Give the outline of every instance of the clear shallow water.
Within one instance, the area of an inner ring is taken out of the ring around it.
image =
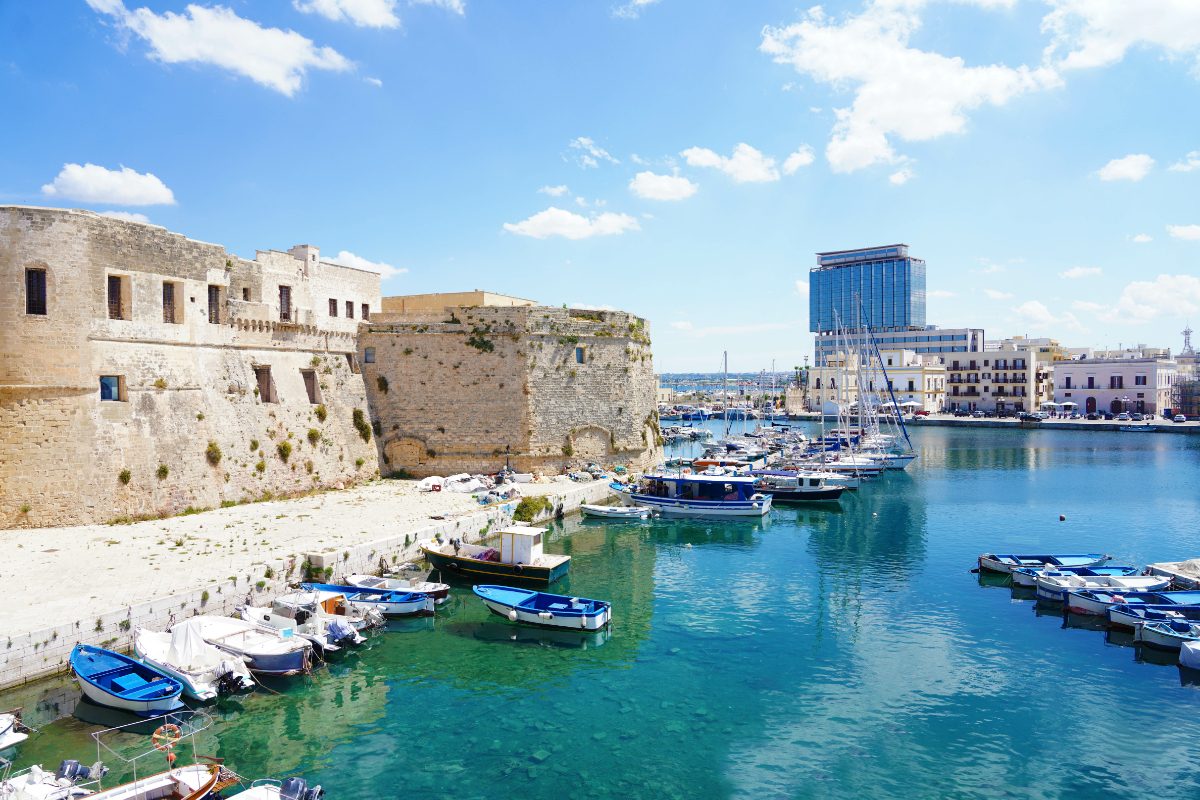
[[[968,572],[981,550],[1104,550],[1125,563],[1200,556],[1200,440],[1185,436],[925,428],[912,434],[922,456],[907,473],[890,475],[843,499],[840,510],[780,508],[762,522],[657,521],[645,526],[571,521],[555,529],[551,548],[574,556],[568,592],[613,600],[615,621],[608,639],[578,640],[521,629],[488,615],[465,587],[457,590],[436,621],[413,623],[372,641],[369,649],[272,695],[263,692],[214,708],[217,723],[206,748],[247,776],[300,774],[325,786],[332,800],[368,797],[553,798],[1061,797],[1197,797],[1200,791],[1194,744],[1200,734],[1200,688],[1186,685],[1168,659],[1144,660],[1128,642],[1043,609]],[[20,762],[94,758],[90,725],[70,717],[47,726],[22,748]]]

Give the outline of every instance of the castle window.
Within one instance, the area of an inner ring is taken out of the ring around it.
[[[300,371],[301,372],[308,398],[310,404],[316,405],[320,402],[318,390],[318,384],[316,372],[310,369]]]
[[[210,324],[220,324],[221,320],[221,287],[217,285],[208,285],[208,320]]]
[[[338,305],[336,299],[330,298],[328,302],[329,304],[329,316],[332,318],[336,318],[338,315]]]
[[[162,318],[164,323],[169,323],[174,324],[182,321],[177,313],[176,297],[178,293],[176,284],[171,282],[164,282],[162,286]]]
[[[259,366],[254,368],[259,397],[260,401],[264,403],[274,403],[278,401],[274,390],[274,386],[271,375],[271,368],[268,366]]]
[[[109,275],[107,279],[107,296],[108,318],[118,320],[127,320],[131,318],[129,296],[129,276]]]
[[[350,319],[354,319],[354,306],[353,302],[348,300],[349,301],[345,301],[346,318]]]
[[[26,269],[26,315],[47,315],[46,269]]]
[[[363,303],[361,306],[361,319],[365,321],[369,320],[369,304]]]
[[[122,402],[126,401],[125,381],[124,376],[110,375],[99,377],[100,395],[101,401],[107,401]]]
[[[280,321],[288,322],[292,319],[291,296],[291,287],[286,285],[279,285],[279,305]]]
[[[575,347],[575,362],[580,364],[585,363],[585,347]]]
[[[242,299],[247,302],[251,300],[251,295],[249,287],[243,287],[242,292]]]
[[[363,359],[364,363],[375,363],[375,347],[365,347],[364,352]]]

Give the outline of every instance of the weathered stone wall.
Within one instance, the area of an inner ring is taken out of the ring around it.
[[[126,222],[79,211],[0,207],[0,284],[16,290],[0,294],[0,527],[85,523],[132,516],[168,514],[252,498],[344,484],[377,471],[377,451],[352,424],[355,408],[366,412],[366,396],[354,355],[361,303],[379,309],[378,275],[269,251],[252,262],[154,226]],[[25,269],[38,267],[47,271],[47,315],[26,314]],[[122,319],[109,319],[106,282],[111,274],[123,280]],[[355,302],[355,319],[328,319],[326,294]],[[123,401],[100,401],[99,378],[105,375],[121,376]],[[273,398],[260,397],[255,368],[269,368]],[[281,320],[278,285],[292,285],[292,312]],[[174,285],[175,312],[164,316],[163,283]],[[317,396],[311,402],[301,371],[312,371]],[[214,318],[208,307],[209,286],[217,287],[219,305]]]
[[[659,458],[654,421],[656,384],[645,321],[622,312],[581,312],[549,307],[468,307],[436,312],[379,315],[360,334],[360,354],[370,404],[379,435],[383,470],[422,475],[496,471],[508,459],[518,471],[558,471],[589,462],[647,468]],[[582,363],[576,361],[576,348],[582,348]]]

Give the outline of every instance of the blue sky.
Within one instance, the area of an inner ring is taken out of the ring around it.
[[[0,202],[81,207],[131,214],[244,255],[305,241],[321,246],[324,257],[381,266],[385,294],[486,288],[546,302],[618,307],[650,318],[659,370],[716,370],[727,348],[732,369],[789,368],[811,352],[805,291],[815,251],[904,241],[928,263],[929,323],[985,327],[989,336],[1052,335],[1071,345],[1159,344],[1178,348],[1184,322],[1200,323],[1200,1],[1173,0],[884,0],[808,5],[704,0],[293,0],[196,0],[57,0],[44,3],[0,2],[0,86],[8,113],[0,131]]]

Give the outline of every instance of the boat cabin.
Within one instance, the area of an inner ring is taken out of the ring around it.
[[[500,531],[500,562],[507,564],[536,564],[543,556],[543,542],[546,529],[530,527],[511,527]]]
[[[796,491],[806,488],[816,489],[825,486],[825,480],[823,476],[798,474],[798,475],[769,475],[761,475],[758,479],[758,486],[760,490],[767,492],[775,490],[783,491],[788,490]]]
[[[754,477],[747,476],[689,474],[681,475],[645,475],[638,493],[653,497],[687,500],[714,501],[750,501],[756,491]]]

